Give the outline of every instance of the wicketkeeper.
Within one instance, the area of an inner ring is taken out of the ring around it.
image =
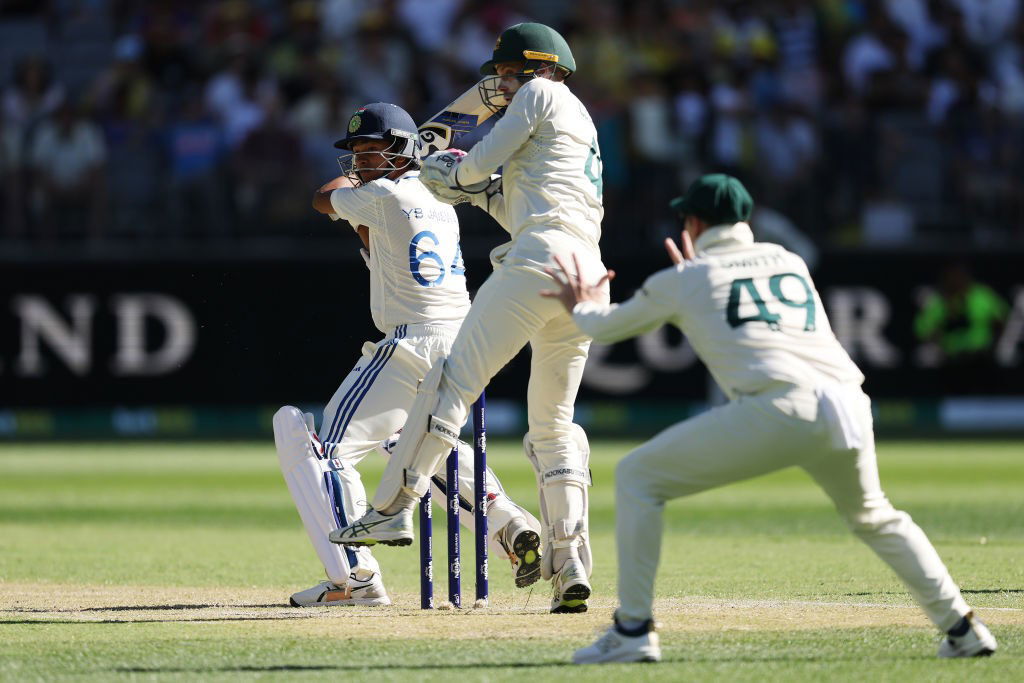
[[[537,295],[549,282],[544,270],[556,255],[576,254],[585,274],[595,278],[605,275],[598,244],[602,215],[601,163],[596,131],[587,110],[564,82],[577,69],[567,43],[555,30],[540,24],[522,23],[503,31],[490,58],[483,66],[482,101],[503,103],[503,117],[469,152],[439,152],[425,159],[421,180],[441,201],[456,202],[470,195],[474,204],[487,210],[512,237],[490,253],[494,271],[479,290],[446,362],[437,364],[422,384],[398,445],[373,500],[373,511],[334,536],[342,543],[408,542],[413,537],[412,510],[457,438],[473,402],[495,374],[529,342],[532,352],[527,399],[529,430],[523,445],[537,475],[544,532],[543,577],[553,581],[552,612],[585,612],[592,563],[588,534],[589,447],[583,430],[573,423],[573,408],[591,342],[558,304]],[[491,176],[500,166],[504,173],[499,179]]]

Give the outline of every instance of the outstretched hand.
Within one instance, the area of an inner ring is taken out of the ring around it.
[[[582,280],[580,264],[575,252],[572,256],[574,272],[571,272],[559,255],[554,256],[558,269],[548,267],[544,270],[556,283],[558,289],[546,289],[541,291],[540,295],[547,298],[558,298],[567,309],[571,313],[576,304],[586,301],[591,301],[602,303],[606,301],[604,286],[616,277],[614,271],[609,270],[605,275],[594,284],[588,285]]]
[[[686,260],[693,260],[695,257],[695,252],[692,241],[688,233],[684,229],[681,236],[683,248],[681,252],[673,239],[669,237],[665,238],[664,244],[670,259],[674,265],[678,265],[682,263]]]

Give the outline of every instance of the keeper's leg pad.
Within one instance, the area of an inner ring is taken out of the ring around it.
[[[390,510],[403,492],[418,499],[429,489],[431,475],[441,468],[444,458],[457,444],[461,425],[454,425],[433,415],[438,405],[438,390],[443,376],[444,360],[438,360],[420,383],[416,397],[410,409],[399,439],[393,450],[373,500],[373,507],[380,511]]]
[[[572,439],[575,452],[556,456],[550,455],[539,455],[534,449],[528,433],[524,438],[524,450],[534,468],[537,477],[544,543],[542,568],[542,578],[549,580],[554,574],[555,548],[574,548],[584,566],[589,577],[592,571],[592,559],[587,522],[589,507],[588,489],[591,484],[589,464],[590,448],[585,432],[580,426],[573,424]]]
[[[309,431],[308,418],[294,407],[284,406],[272,418],[275,442],[282,473],[308,535],[329,579],[337,585],[345,585],[353,573],[361,575],[379,571],[379,567],[368,548],[348,548],[333,544],[327,539],[330,532],[358,518],[364,512],[366,495],[359,474],[354,468],[339,459],[327,459],[315,435]]]

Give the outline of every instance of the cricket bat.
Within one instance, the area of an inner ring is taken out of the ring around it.
[[[418,128],[420,157],[425,158],[435,152],[453,147],[459,137],[473,130],[494,115],[493,111],[485,106],[478,88],[479,83],[474,85],[441,111],[436,114]]]

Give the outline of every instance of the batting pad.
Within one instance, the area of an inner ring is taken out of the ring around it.
[[[357,471],[336,459],[326,459],[315,437],[311,436],[302,413],[294,407],[284,406],[274,415],[273,424],[276,447],[283,476],[317,556],[325,568],[328,578],[337,585],[345,585],[353,572],[363,575],[380,569],[368,548],[350,548],[331,543],[328,538],[329,533],[360,517],[365,511],[365,492]]]

